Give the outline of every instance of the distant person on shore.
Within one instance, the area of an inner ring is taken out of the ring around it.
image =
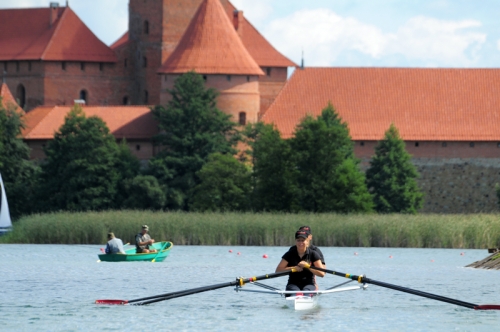
[[[150,249],[150,245],[152,245],[155,241],[156,240],[152,239],[148,233],[149,228],[147,225],[143,225],[140,233],[136,235],[135,239],[136,245],[136,253],[150,253],[157,252],[157,250],[155,249]]]
[[[317,251],[311,250],[310,245],[309,234],[304,230],[300,230],[295,233],[295,239],[296,245],[291,247],[282,257],[281,261],[276,268],[276,272],[280,272],[294,269],[297,272],[290,273],[286,289],[288,291],[314,291],[317,289],[315,280],[315,276],[324,277],[325,273],[320,271],[304,268],[307,265],[324,268],[319,254]]]
[[[324,257],[320,249],[316,246],[312,244],[312,240],[313,238],[311,230],[312,229],[308,226],[301,226],[299,229],[299,231],[305,231],[308,236],[309,242],[309,248],[314,251],[315,251],[320,255],[322,264],[326,267],[326,265]],[[289,248],[292,249],[293,247],[293,246]]]
[[[109,234],[108,232],[108,240],[105,251],[106,254],[116,254],[118,253],[125,254],[124,247],[123,243],[121,239],[115,237],[114,233],[110,232]]]

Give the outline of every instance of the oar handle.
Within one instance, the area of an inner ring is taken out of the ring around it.
[[[383,287],[424,297],[444,302],[478,310],[493,310],[489,304],[488,309],[481,309],[482,306],[462,301],[441,296],[412,289],[370,279],[365,276],[360,276],[343,273],[325,269],[320,268],[313,266],[304,266],[307,268],[318,270],[327,273],[332,274],[343,277],[363,283],[368,283]]]

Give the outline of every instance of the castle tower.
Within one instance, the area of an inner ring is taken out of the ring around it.
[[[190,22],[203,0],[129,0],[129,30],[128,34],[130,63],[134,82],[130,92],[133,104],[158,104],[160,100],[160,78],[157,71],[175,49]]]
[[[161,75],[161,104],[165,104],[170,97],[166,90],[172,88],[176,78],[183,74],[193,70],[203,76],[208,87],[213,87],[219,91],[218,104],[219,109],[232,116],[234,121],[243,125],[249,122],[257,122],[260,109],[259,76],[265,75],[259,66],[248,52],[219,0],[203,0],[195,15],[174,51],[158,71]]]

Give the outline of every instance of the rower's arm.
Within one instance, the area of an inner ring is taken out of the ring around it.
[[[326,273],[325,272],[312,269],[309,269],[309,271],[313,273],[315,275],[320,277],[324,277]],[[324,269],[326,267],[322,264],[321,260],[318,260],[312,263],[313,266]]]

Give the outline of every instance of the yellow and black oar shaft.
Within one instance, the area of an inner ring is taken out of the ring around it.
[[[231,286],[242,286],[247,283],[284,276],[297,271],[294,269],[290,270],[248,278],[238,278],[234,281],[208,286],[201,287],[157,295],[153,296],[130,300],[96,300],[95,304],[123,305],[127,304],[144,305],[189,295]]]
[[[307,266],[306,268],[314,269],[320,271],[338,276],[344,277],[365,284],[373,284],[378,286],[387,288],[423,297],[461,306],[472,309],[479,310],[500,310],[500,305],[479,305],[458,300],[449,298],[442,296],[434,294],[424,292],[408,288],[374,280],[370,279],[363,275],[361,276],[353,275],[334,271],[320,268],[313,266]]]

